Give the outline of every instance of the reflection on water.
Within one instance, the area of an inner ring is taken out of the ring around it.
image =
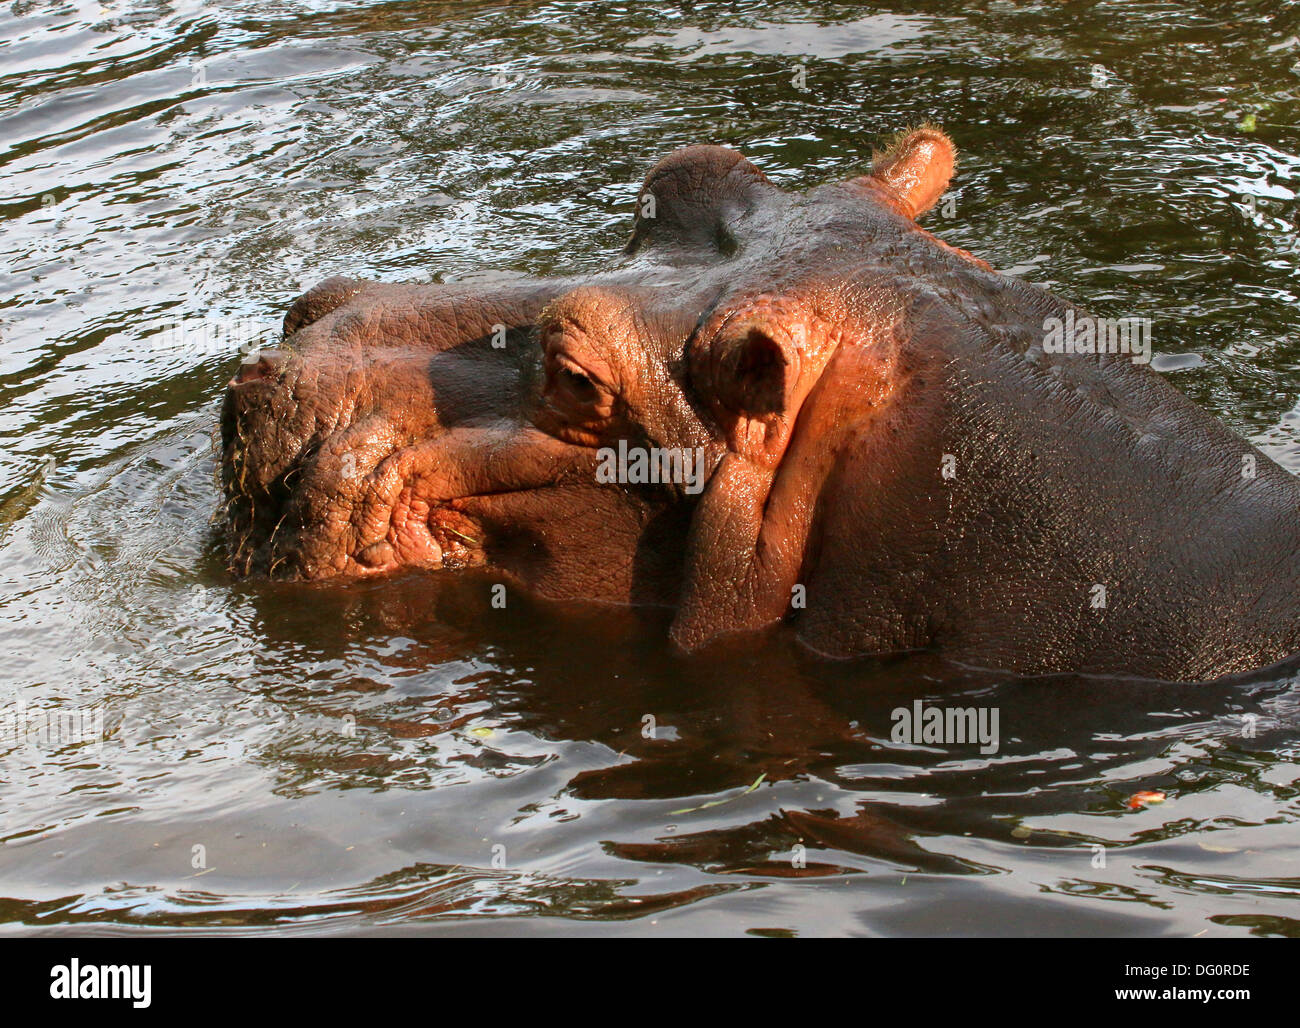
[[[826,665],[775,640],[688,662],[665,652],[658,614],[519,605],[492,611],[483,582],[418,575],[332,587],[229,583],[208,529],[217,500],[211,430],[245,330],[166,335],[163,326],[193,318],[269,331],[298,290],[332,273],[425,280],[593,267],[625,239],[638,177],[673,146],[712,139],[737,145],[782,184],[800,188],[860,169],[887,132],[928,117],[945,123],[965,152],[956,190],[928,223],[946,239],[1111,317],[1150,317],[1162,373],[1291,468],[1300,471],[1296,199],[1300,49],[1293,4],[957,5],[737,4],[415,3],[18,3],[0,8],[0,435],[0,707],[100,713],[104,738],[0,739],[0,921],[10,929],[98,925],[300,930],[574,930],[781,934],[1300,934],[1297,842],[1300,714],[1292,669],[1191,689],[1119,680],[1020,682],[922,659]],[[920,698],[999,711],[999,749],[894,742],[892,712]],[[1131,810],[1125,800],[1140,789],[1165,792],[1164,804]]]

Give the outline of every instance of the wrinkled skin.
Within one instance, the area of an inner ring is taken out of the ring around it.
[[[904,136],[863,176],[794,196],[777,188],[737,152],[708,145],[677,150],[652,169],[642,187],[631,243],[605,273],[580,280],[513,280],[490,285],[394,285],[333,278],[300,297],[285,318],[286,347],[245,365],[229,386],[222,421],[229,557],[235,573],[310,580],[382,574],[401,568],[487,568],[491,579],[556,599],[675,607],[671,640],[687,650],[784,621],[807,647],[835,658],[930,648],[961,661],[1029,674],[1079,670],[1194,681],[1274,663],[1300,649],[1300,488],[1292,477],[1129,356],[1044,353],[1044,319],[1064,316],[1069,304],[936,239],[915,222],[945,191],[955,163],[950,141],[927,126]],[[706,482],[625,485],[599,480],[599,449],[626,444],[703,452]],[[1256,476],[1242,476],[1244,456],[1254,455]]]

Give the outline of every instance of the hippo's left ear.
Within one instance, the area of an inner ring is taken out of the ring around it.
[[[948,136],[938,127],[927,124],[902,134],[885,152],[876,155],[871,174],[853,181],[881,187],[904,208],[903,213],[914,219],[933,207],[947,188],[955,169],[956,150]]]
[[[783,304],[768,297],[748,311],[727,320],[715,333],[698,335],[689,348],[691,377],[696,393],[707,402],[730,449],[757,466],[770,467],[779,462],[801,404],[837,346],[834,333],[808,330],[804,320],[810,313],[800,307]]]
[[[737,415],[757,417],[785,412],[789,372],[789,358],[780,344],[759,324],[750,324],[733,331],[714,344],[718,372],[715,384],[715,397]]]

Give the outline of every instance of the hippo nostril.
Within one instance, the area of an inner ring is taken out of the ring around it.
[[[360,291],[364,285],[362,281],[342,276],[334,276],[311,288],[294,302],[286,314],[283,323],[283,332],[286,338],[337,309]]]
[[[250,353],[235,376],[232,384],[240,384],[256,381],[264,381],[277,379],[281,376],[288,361],[288,355],[285,351],[276,349],[266,349]]]

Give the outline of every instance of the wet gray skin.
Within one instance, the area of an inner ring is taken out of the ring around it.
[[[673,607],[670,640],[687,651],[782,624],[816,654],[844,658],[922,651],[1017,674],[1118,673],[1198,681],[1275,664],[1300,648],[1300,482],[1151,372],[1150,338],[1126,323],[1127,336],[1045,290],[1004,275],[916,226],[948,188],[957,155],[946,133],[932,125],[903,132],[865,173],[797,195],[783,191],[733,148],[687,146],[658,161],[640,188],[632,239],[608,271],[580,279],[540,279],[470,287],[389,285],[336,276],[300,296],[285,317],[286,347],[245,363],[228,386],[221,419],[226,541],[232,571],[295,580],[351,579],[417,568],[449,571],[473,566],[545,599]],[[612,450],[697,455],[696,488],[597,473]]]

